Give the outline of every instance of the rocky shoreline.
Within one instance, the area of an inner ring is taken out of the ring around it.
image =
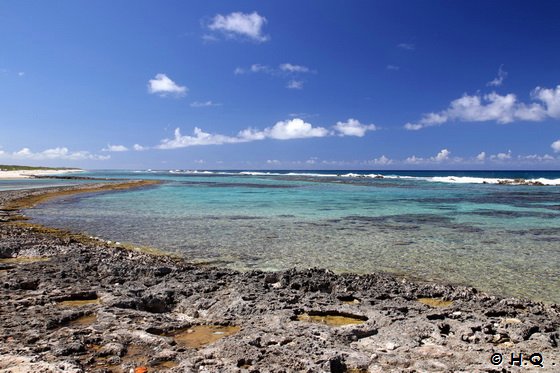
[[[483,294],[469,287],[417,282],[384,274],[336,274],[322,269],[294,270],[273,273],[256,271],[242,273],[225,269],[193,265],[180,258],[164,255],[157,255],[97,241],[75,234],[22,222],[19,210],[51,196],[70,194],[81,188],[87,191],[118,189],[114,183],[0,192],[0,372],[352,372],[504,372],[524,369],[554,372],[560,370],[560,306]],[[522,369],[511,365],[513,353],[514,361],[522,354]]]

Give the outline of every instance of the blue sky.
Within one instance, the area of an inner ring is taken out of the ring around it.
[[[88,168],[311,169],[558,169],[560,165],[560,22],[560,3],[553,1],[269,1],[222,1],[57,1],[2,1],[0,9],[0,163],[83,167]]]

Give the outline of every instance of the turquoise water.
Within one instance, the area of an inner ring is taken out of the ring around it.
[[[53,187],[64,186],[89,182],[92,181],[80,180],[72,180],[50,179],[16,179],[12,180],[0,180],[0,191],[7,190],[13,190],[34,188],[49,187]]]
[[[373,172],[278,172],[242,174],[238,172],[195,173],[191,172],[107,172],[99,171],[83,176],[100,176],[162,179],[163,184],[145,189],[70,197],[50,202],[27,212],[37,222],[54,226],[67,227],[109,240],[152,246],[177,253],[193,261],[207,262],[242,270],[254,269],[275,270],[297,267],[324,267],[340,272],[360,272],[385,271],[422,279],[443,281],[474,286],[484,291],[560,303],[560,185],[560,172],[384,172],[384,178],[376,178]],[[496,179],[513,178],[540,179],[551,186],[495,185]]]

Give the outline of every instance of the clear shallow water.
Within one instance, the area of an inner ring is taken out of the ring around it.
[[[85,180],[72,180],[50,179],[4,179],[0,179],[0,191],[5,190],[9,190],[26,189],[33,188],[65,186],[70,185],[78,184],[88,182],[92,182]]]
[[[553,185],[560,181],[560,172],[386,172],[383,179],[374,178],[374,173],[364,172],[365,177],[347,171],[294,173],[285,172],[242,174],[234,172],[215,173],[169,172],[99,172],[83,176],[154,178],[166,181],[155,188],[72,197],[47,203],[27,212],[37,222],[81,231],[107,239],[152,246],[178,253],[191,260],[206,261],[241,270],[252,269],[276,270],[294,267],[325,267],[337,271],[367,272],[384,271],[428,279],[471,285],[486,291],[560,303],[560,186],[509,186],[490,184],[495,179],[513,178],[541,179]]]

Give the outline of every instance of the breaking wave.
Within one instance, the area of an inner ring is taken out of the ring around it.
[[[459,184],[490,184],[513,185],[560,185],[560,178],[530,178],[526,179],[522,178],[508,178],[486,177],[464,176],[420,176],[374,173],[365,173],[347,172],[343,173],[329,172],[322,172],[272,171],[221,171],[199,170],[177,170],[153,171],[155,170],[133,171],[137,173],[145,172],[150,173],[160,172],[165,173],[191,175],[216,175],[233,176],[237,175],[242,176],[261,176],[272,177],[276,176],[291,177],[334,178],[367,179],[384,179],[407,180]]]

